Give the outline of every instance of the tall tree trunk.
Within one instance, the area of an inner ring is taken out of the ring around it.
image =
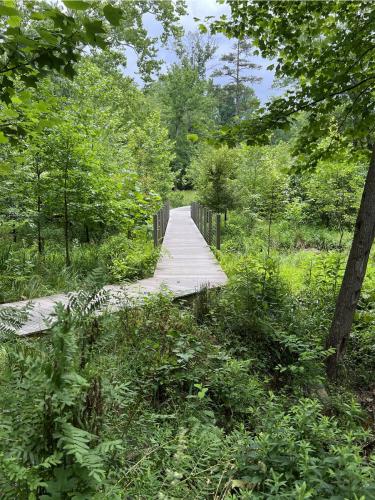
[[[367,267],[370,251],[374,240],[375,232],[375,144],[372,147],[372,155],[355,227],[354,236],[341,287],[337,300],[333,319],[329,333],[326,340],[326,348],[335,348],[336,352],[327,359],[326,368],[327,374],[330,379],[334,379],[337,376],[338,364],[345,350],[346,344],[349,337],[354,317]]]
[[[41,173],[38,165],[36,166],[37,184],[37,229],[38,249],[38,253],[41,254],[43,253],[43,242],[41,232],[41,212],[42,202],[40,192],[40,181]]]
[[[85,224],[84,227],[85,227],[86,243],[90,243],[90,235],[89,228],[87,224]]]
[[[237,49],[236,70],[236,94],[235,103],[236,111],[236,115],[239,116],[239,105],[240,85],[240,40],[238,40],[237,43]]]
[[[67,182],[68,172],[67,167],[65,167],[64,178],[64,228],[65,250],[65,259],[66,265],[68,268],[71,264],[69,244],[69,214],[68,205],[67,186]]]

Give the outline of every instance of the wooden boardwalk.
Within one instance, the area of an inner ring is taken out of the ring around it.
[[[110,295],[114,307],[125,298],[132,300],[140,300],[151,293],[157,293],[164,289],[169,290],[175,298],[191,295],[195,293],[205,286],[212,288],[222,286],[227,282],[227,278],[201,234],[190,216],[190,207],[181,207],[170,210],[170,217],[161,250],[161,255],[156,267],[153,277],[141,280],[135,283],[126,285],[109,285],[104,287]],[[8,307],[25,308],[29,303],[32,307],[28,320],[19,331],[19,335],[29,335],[41,332],[47,329],[46,321],[52,314],[56,303],[60,302],[64,304],[68,303],[68,294],[58,294],[52,296],[0,305],[1,308]]]

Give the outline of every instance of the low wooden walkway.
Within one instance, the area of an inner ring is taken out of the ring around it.
[[[205,286],[212,288],[222,286],[227,282],[227,278],[214,256],[209,247],[190,216],[190,207],[182,207],[170,210],[170,217],[161,250],[161,255],[155,270],[154,276],[128,285],[109,285],[104,287],[113,299],[115,305],[121,296],[134,300],[141,299],[151,293],[157,293],[164,289],[169,290],[176,298],[192,295]],[[19,331],[19,335],[29,335],[41,332],[47,329],[46,319],[52,315],[56,303],[60,302],[64,304],[68,303],[68,294],[58,294],[52,296],[0,305],[0,307],[9,307],[24,308],[30,303],[32,307],[28,320]]]

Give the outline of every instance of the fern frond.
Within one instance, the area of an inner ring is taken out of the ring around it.
[[[10,340],[21,328],[26,322],[28,318],[30,311],[32,307],[31,304],[23,308],[9,307],[0,307],[0,341]]]

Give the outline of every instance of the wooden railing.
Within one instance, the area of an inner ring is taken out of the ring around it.
[[[153,239],[155,247],[161,244],[163,240],[168,223],[169,219],[170,207],[169,202],[166,202],[162,208],[153,216]]]
[[[191,216],[193,220],[208,244],[211,245],[215,245],[218,250],[221,246],[221,222],[222,214],[214,212],[208,208],[203,206],[196,202],[191,203]]]

